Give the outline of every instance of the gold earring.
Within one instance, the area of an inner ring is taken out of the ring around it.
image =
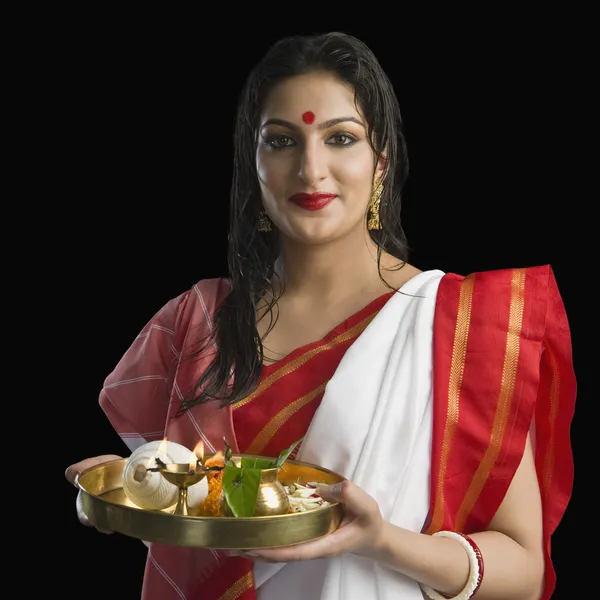
[[[378,230],[382,229],[379,216],[381,196],[383,192],[383,186],[381,179],[377,181],[369,205],[368,230]]]
[[[261,232],[268,232],[272,230],[271,221],[268,216],[264,210],[259,213],[259,223],[258,230]]]

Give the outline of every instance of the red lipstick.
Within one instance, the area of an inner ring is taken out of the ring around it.
[[[306,210],[319,210],[323,208],[336,198],[336,194],[322,193],[315,193],[311,194],[305,193],[299,193],[301,194],[296,194],[288,199]]]

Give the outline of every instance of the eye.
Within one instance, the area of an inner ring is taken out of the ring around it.
[[[329,139],[327,143],[331,143],[332,145],[345,146],[351,145],[357,141],[355,137],[345,133],[334,133]]]
[[[294,140],[288,136],[283,134],[272,136],[265,139],[265,143],[269,146],[273,148],[279,149],[289,147],[295,145]]]

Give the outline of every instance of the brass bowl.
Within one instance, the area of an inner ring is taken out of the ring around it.
[[[254,516],[270,516],[289,513],[290,505],[289,499],[284,487],[279,478],[280,469],[276,468],[263,469],[261,473],[261,480],[259,486]],[[233,517],[234,515],[226,500],[224,493],[221,493],[220,501],[219,503],[221,515],[229,517]],[[242,458],[236,455],[233,459],[234,464],[239,466]]]
[[[246,518],[226,517],[206,517],[172,514],[173,507],[160,510],[149,510],[138,507],[129,500],[123,491],[121,478],[127,459],[123,458],[92,467],[80,474],[77,484],[82,492],[83,509],[91,524],[101,529],[115,532],[146,541],[181,546],[221,549],[253,549],[281,547],[308,541],[327,535],[338,528],[343,517],[343,506],[339,503],[332,503],[328,506],[301,513],[290,513]],[[315,482],[332,484],[345,480],[341,475],[313,464],[296,461],[286,461],[278,473],[278,481],[282,484]],[[236,455],[240,457],[257,458],[253,455]]]

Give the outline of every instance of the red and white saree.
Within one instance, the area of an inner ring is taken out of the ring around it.
[[[207,403],[174,420],[179,399],[195,384],[205,364],[184,359],[189,348],[212,327],[212,313],[230,289],[224,279],[204,280],[163,307],[143,329],[106,381],[99,400],[111,423],[131,449],[147,441],[166,438],[192,448],[202,439],[208,452],[221,449],[224,436],[237,451],[275,455],[306,433],[298,457],[336,470],[357,483],[377,499],[386,518],[401,526],[430,533],[444,528],[470,532],[485,529],[505,495],[521,457],[529,430],[534,434],[536,463],[543,502],[547,567],[544,600],[549,599],[556,580],[550,557],[550,539],[570,499],[573,475],[570,428],[576,396],[568,322],[551,268],[543,267],[475,273],[467,277],[433,271],[420,274],[402,288],[402,294],[384,294],[316,343],[304,346],[264,370],[258,389],[234,408],[221,410]],[[405,598],[420,597],[417,584],[392,571],[353,556],[315,562],[313,575],[306,571],[312,565],[256,566],[242,557],[228,557],[221,552],[151,544],[142,591],[142,600],[276,598],[278,584],[310,578],[320,586],[322,600],[363,597],[387,600],[402,590]],[[375,459],[380,468],[376,474],[371,467]]]

